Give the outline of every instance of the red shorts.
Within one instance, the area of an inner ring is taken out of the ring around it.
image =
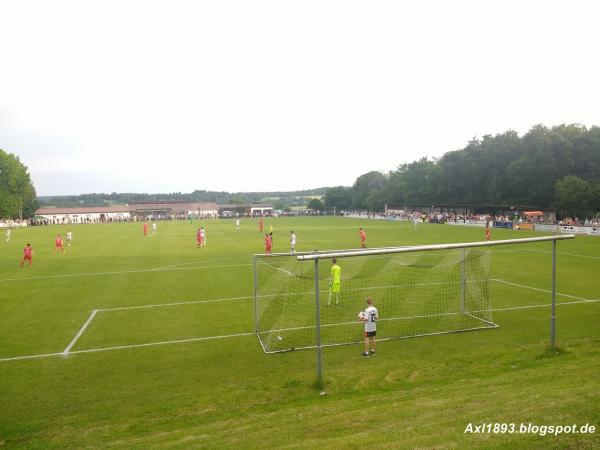
[[[25,255],[23,258],[23,260],[27,260],[30,261],[32,260],[32,256],[30,255]]]

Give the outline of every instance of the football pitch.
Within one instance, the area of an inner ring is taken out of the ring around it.
[[[35,227],[14,230],[10,242],[0,241],[0,448],[209,448],[254,449],[277,448],[541,448],[599,448],[600,440],[600,238],[582,236],[557,243],[557,353],[549,351],[551,286],[551,243],[491,247],[490,290],[496,329],[379,342],[377,356],[361,359],[362,344],[324,348],[325,396],[315,389],[315,350],[265,354],[254,332],[253,275],[252,254],[264,252],[263,234],[259,233],[256,220],[242,219],[240,232],[232,220],[206,221],[207,245],[197,249],[195,235],[200,222],[158,222],[158,235],[144,238],[141,223]],[[265,220],[266,229],[274,225],[274,252],[288,251],[290,229],[297,233],[297,251],[357,248],[359,226],[365,227],[369,248],[484,240],[483,228],[428,224],[414,230],[412,223],[353,219],[304,217]],[[595,434],[492,433],[464,433],[468,425],[504,424],[547,426],[593,424]],[[53,254],[54,236],[73,230],[73,245],[63,254]],[[533,232],[493,229],[492,240],[539,236]],[[19,267],[22,249],[30,241],[34,250],[33,267]]]

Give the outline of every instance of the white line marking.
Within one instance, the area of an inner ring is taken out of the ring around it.
[[[551,251],[528,248],[517,249],[495,250],[494,253],[507,252],[526,252],[524,253],[530,252],[550,254],[552,253]],[[600,260],[600,257],[586,255],[576,254],[561,252],[557,251],[557,255],[562,256],[562,255],[581,258],[591,259],[596,260]]]
[[[504,311],[535,308],[547,307],[551,307],[551,304],[541,304],[539,305],[528,305],[513,307],[500,308],[496,309],[492,309],[493,312],[500,311]],[[583,299],[583,300],[568,302],[564,302],[556,303],[556,306],[567,305],[579,304],[586,303],[593,303],[600,302],[600,299]]]
[[[447,313],[443,313],[431,315],[422,315],[399,317],[395,317],[378,319],[377,322],[400,320],[408,320],[421,318],[436,317],[455,315],[460,315],[460,312],[449,312]],[[312,329],[316,328],[316,325],[311,325],[309,326],[303,326],[287,328],[270,330],[262,332],[260,333],[263,334],[285,331],[292,331],[304,329]],[[321,324],[321,328],[340,326],[347,325],[357,325],[363,323],[357,320],[325,324]]]
[[[0,362],[11,361],[19,360],[36,359],[49,357],[58,356],[65,356],[63,352],[58,352],[60,353],[55,353],[41,354],[24,356],[20,356],[4,358],[0,359]]]
[[[436,332],[403,336],[376,339],[378,342],[385,341],[405,339],[410,339],[420,337],[434,336],[438,335],[459,333],[478,330],[482,330],[500,328],[496,325],[494,326],[489,326],[472,328],[468,328],[457,330]],[[355,344],[364,342],[361,340],[357,340],[355,341],[336,343],[330,343],[322,344],[323,347],[335,347]],[[292,351],[292,349],[284,349],[280,350],[266,351],[267,354],[282,353],[286,353]],[[299,347],[294,348],[293,350],[300,350],[316,348],[316,344],[311,346]]]
[[[506,281],[505,280],[493,278],[492,281],[494,281],[505,284],[520,287],[538,291],[546,293],[552,293],[552,291],[547,290],[534,287],[520,284]],[[571,298],[573,298],[577,300],[590,300],[584,298],[571,295],[567,294],[564,294],[556,292],[556,295]]]
[[[158,307],[177,306],[191,304],[197,304],[217,302],[240,300],[253,299],[253,296],[241,296],[239,297],[221,298],[205,300],[188,301],[174,302],[161,304],[141,305],[106,308],[98,308],[97,311],[115,311],[135,309],[142,309]],[[299,295],[314,294],[314,291],[305,291],[303,292],[294,292],[259,295],[260,298],[269,297],[282,297]],[[406,287],[406,285],[386,285],[383,286],[360,288],[346,290],[346,292],[368,290],[384,289],[398,287]],[[549,293],[551,292],[529,286],[513,283],[499,279],[489,279],[492,281],[540,291]],[[410,286],[422,286],[448,284],[448,282],[435,282],[431,283],[416,283]],[[557,295],[573,298],[580,300],[589,300],[582,298],[566,294],[561,294],[557,293]],[[320,293],[326,293],[330,290],[320,290]],[[453,284],[458,284],[458,282],[450,282]]]
[[[273,267],[274,269],[282,272],[290,276],[299,276],[287,270],[281,268],[275,267]]]
[[[255,331],[236,334],[195,338],[128,345],[72,351],[65,353],[66,350],[72,348],[71,344],[63,352],[0,358],[0,362],[34,359],[70,355],[82,353],[88,353],[122,349],[146,347],[179,343],[191,342],[255,335]],[[491,312],[550,307],[552,304],[540,304],[538,305],[526,305],[513,307],[499,308],[493,308]],[[564,294],[564,296],[573,297],[578,301],[562,302],[555,304],[558,306],[600,302],[600,299],[585,299]],[[111,309],[95,309],[86,323],[82,328],[72,343],[73,345],[83,332],[89,323],[93,318],[94,312],[117,310],[119,308]],[[203,301],[204,302],[231,300],[235,299],[254,298],[253,297],[238,297],[226,299],[218,299]],[[495,281],[503,282],[521,287],[539,290],[539,289],[507,282],[503,280],[493,279]],[[282,331],[306,328],[308,327],[298,327],[278,330],[270,330],[266,333],[277,331]],[[162,305],[145,305],[141,307],[163,306],[169,306],[173,304],[166,304]],[[135,306],[133,307],[124,307],[121,309],[136,309],[140,307]],[[354,324],[359,322],[345,322],[344,324]],[[323,325],[326,326],[338,325],[336,324]],[[185,304],[188,302],[182,302],[179,304]],[[404,318],[392,318],[398,320]],[[449,315],[455,313],[446,313]]]
[[[183,266],[188,265],[198,264],[208,262],[216,262],[234,260],[244,260],[246,261],[250,258],[247,256],[241,256],[239,257],[234,257],[224,258],[212,259],[200,260],[191,262],[174,264],[173,265],[163,266],[158,267],[155,269],[166,269],[170,268]]]
[[[161,304],[142,305],[136,306],[131,306],[108,308],[102,308],[97,310],[102,312],[109,311],[115,311],[126,310],[141,309],[158,307],[175,306],[193,304],[211,303],[215,302],[230,301],[246,299],[253,299],[253,296],[243,296],[241,297],[221,298],[217,299],[203,300],[181,302],[177,302]]]
[[[126,345],[98,348],[79,350],[68,353],[71,355],[76,354],[99,352],[123,349],[136,348],[182,343],[212,340],[255,335],[257,334],[254,332],[245,332],[243,333],[239,333],[227,335],[213,336],[183,339],[177,340],[163,341],[147,343]]]
[[[105,351],[132,348],[136,348],[154,346],[171,344],[191,342],[211,340],[221,339],[233,337],[238,337],[256,335],[256,332],[246,332],[244,333],[239,333],[227,335],[203,337],[184,339],[137,344],[88,349],[72,351],[67,354],[70,355],[75,355],[73,354],[100,352]],[[36,359],[59,356],[64,357],[66,356],[64,352],[60,352],[58,353],[52,353],[32,355],[0,358],[0,362],[20,360]]]
[[[63,352],[64,355],[68,355],[71,349],[84,332],[96,315],[98,311],[97,309],[94,309],[90,315],[87,320],[78,332],[74,338],[71,342],[65,349]]]
[[[252,266],[252,264],[236,264],[234,265],[202,266],[198,267],[184,268],[185,267],[164,269],[156,268],[121,271],[96,272],[88,273],[70,274],[54,275],[18,278],[10,278],[0,279],[0,282],[19,281],[46,279],[65,278],[89,276],[114,275],[151,272],[166,271],[193,270],[232,267]]]
[[[253,299],[253,296],[242,296],[238,297],[221,298],[205,300],[185,301],[160,304],[140,305],[119,307],[101,308],[96,309],[100,312],[105,311],[114,311],[136,309],[141,309],[158,307],[173,306],[208,303],[216,302],[229,301],[248,299]],[[260,298],[271,297],[282,297],[299,295],[314,294],[314,291],[310,291],[285,293],[267,294],[259,295]],[[393,287],[405,287],[405,285],[386,285],[386,286],[350,289],[349,289],[344,292],[350,292],[371,289],[383,289]],[[421,286],[443,284],[447,284],[449,283],[417,283],[410,286]],[[330,290],[320,290],[320,293],[328,293]]]

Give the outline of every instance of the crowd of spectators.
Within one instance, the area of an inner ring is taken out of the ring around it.
[[[566,226],[587,226],[596,227],[600,226],[600,217],[581,219],[568,217],[561,219],[557,219],[552,216],[526,215],[516,214],[490,214],[486,213],[472,214],[468,214],[452,211],[440,211],[436,212],[416,211],[389,211],[386,213],[381,212],[359,211],[343,211],[342,215],[354,217],[361,217],[373,219],[404,220],[410,220],[419,219],[424,223],[437,223],[441,224],[450,222],[457,223],[483,223],[488,222],[493,223],[518,224],[525,223]]]
[[[484,223],[489,222],[493,224],[517,224],[526,223],[550,225],[586,227],[600,227],[600,217],[581,219],[577,217],[568,217],[558,220],[548,216],[529,216],[514,214],[468,214],[452,211],[429,212],[425,211],[389,211],[385,213],[360,210],[340,211],[341,216],[386,220],[401,220],[412,221],[417,220],[423,223]],[[0,227],[10,227],[33,226],[74,223],[73,221],[66,218],[44,219],[40,217],[27,220],[0,220]],[[133,216],[129,217],[118,217],[98,218],[80,217],[78,223],[99,223],[144,221],[144,217]],[[149,215],[146,219],[151,221],[164,220],[189,220],[189,216],[185,215],[153,216]],[[307,211],[280,212],[280,216],[329,215],[328,212]],[[237,215],[246,217],[250,215]],[[276,212],[272,217],[277,217]]]

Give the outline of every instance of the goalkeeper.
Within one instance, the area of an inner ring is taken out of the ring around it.
[[[328,301],[328,306],[331,304],[332,294],[335,294],[335,304],[337,305],[339,302],[339,297],[338,297],[340,289],[341,283],[341,267],[337,264],[337,260],[334,258],[332,261],[331,273],[330,282],[330,289]]]

